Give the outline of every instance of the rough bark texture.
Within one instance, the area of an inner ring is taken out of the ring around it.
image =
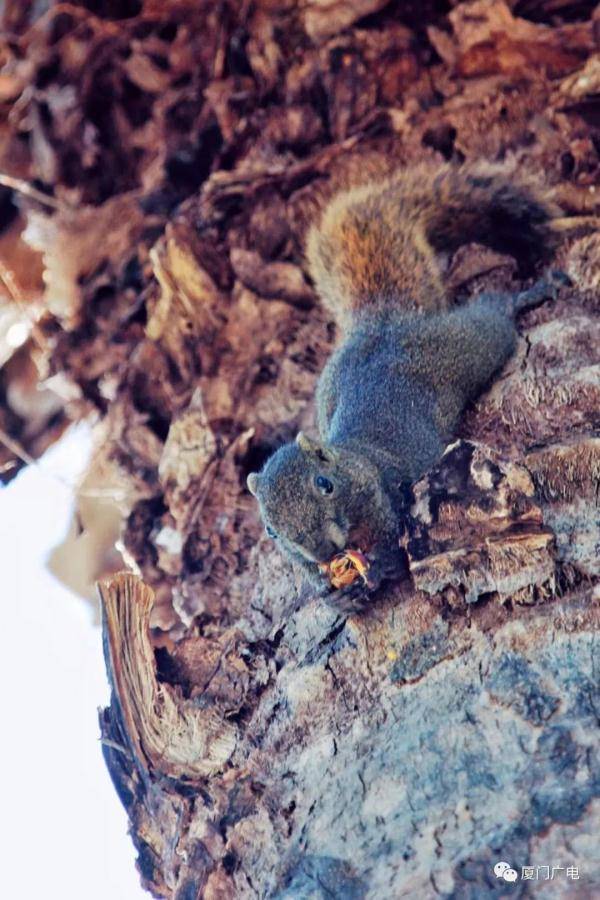
[[[384,590],[364,614],[344,618],[302,590],[263,532],[244,479],[278,444],[312,422],[313,384],[336,338],[304,272],[303,245],[307,224],[335,188],[422,158],[496,160],[545,175],[570,215],[597,214],[600,134],[600,20],[587,2],[386,3],[374,1],[203,3],[196,0],[93,0],[70,4],[8,3],[0,46],[0,169],[10,176],[3,197],[0,411],[5,479],[57,437],[69,420],[96,415],[97,449],[80,494],[78,528],[54,560],[56,571],[85,594],[100,576],[107,667],[114,699],[100,717],[106,760],[130,819],[142,882],[157,897],[341,898],[534,896],[587,898],[600,894],[600,800],[598,632],[600,621],[600,411],[599,234],[571,237],[554,260],[571,275],[573,287],[523,318],[518,353],[464,421],[459,439],[406,499],[404,541],[411,577]],[[447,261],[446,278],[458,300],[486,286],[517,287],[517,262],[471,245]],[[501,859],[515,866],[563,866],[550,881],[496,879],[492,867]],[[106,576],[127,564],[136,574]]]

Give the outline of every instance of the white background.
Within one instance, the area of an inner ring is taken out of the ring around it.
[[[0,752],[3,789],[0,795],[3,832],[2,897],[12,900],[133,900],[150,896],[142,891],[134,863],[135,853],[127,831],[127,819],[111,783],[101,752],[97,708],[108,703],[108,689],[102,655],[101,635],[91,606],[62,587],[44,566],[48,555],[68,530],[73,503],[72,492],[55,475],[73,484],[87,462],[90,444],[89,430],[82,426],[70,431],[63,440],[46,454],[38,467],[29,467],[4,489],[0,488],[0,544],[2,635],[0,650],[0,681],[3,699]]]

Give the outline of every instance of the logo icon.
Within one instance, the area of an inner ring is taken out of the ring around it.
[[[510,864],[504,861],[499,861],[494,867],[494,873],[497,878],[501,878],[508,882],[515,882],[518,877],[517,871],[510,866]]]

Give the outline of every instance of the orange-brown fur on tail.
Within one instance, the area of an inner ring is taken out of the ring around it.
[[[462,244],[475,241],[515,255],[526,269],[534,258],[543,258],[556,243],[551,221],[563,214],[560,207],[551,200],[549,191],[530,180],[509,175],[497,167],[480,163],[462,167],[421,165],[385,179],[349,189],[335,196],[326,208],[320,220],[308,233],[307,254],[311,274],[324,303],[342,324],[364,310],[379,310],[390,304],[405,310],[440,310],[448,306],[436,256],[439,251],[452,251]]]

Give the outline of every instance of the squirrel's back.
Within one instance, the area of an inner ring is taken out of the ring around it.
[[[462,244],[475,241],[513,255],[525,266],[546,255],[556,242],[550,222],[562,215],[561,209],[551,200],[549,191],[532,181],[507,173],[498,167],[480,163],[459,167],[422,165],[408,169],[382,181],[368,183],[336,194],[325,209],[320,220],[309,232],[307,250],[310,271],[320,296],[342,325],[365,311],[377,311],[390,304],[406,310],[436,310],[448,306],[436,257],[437,252],[455,250]]]

